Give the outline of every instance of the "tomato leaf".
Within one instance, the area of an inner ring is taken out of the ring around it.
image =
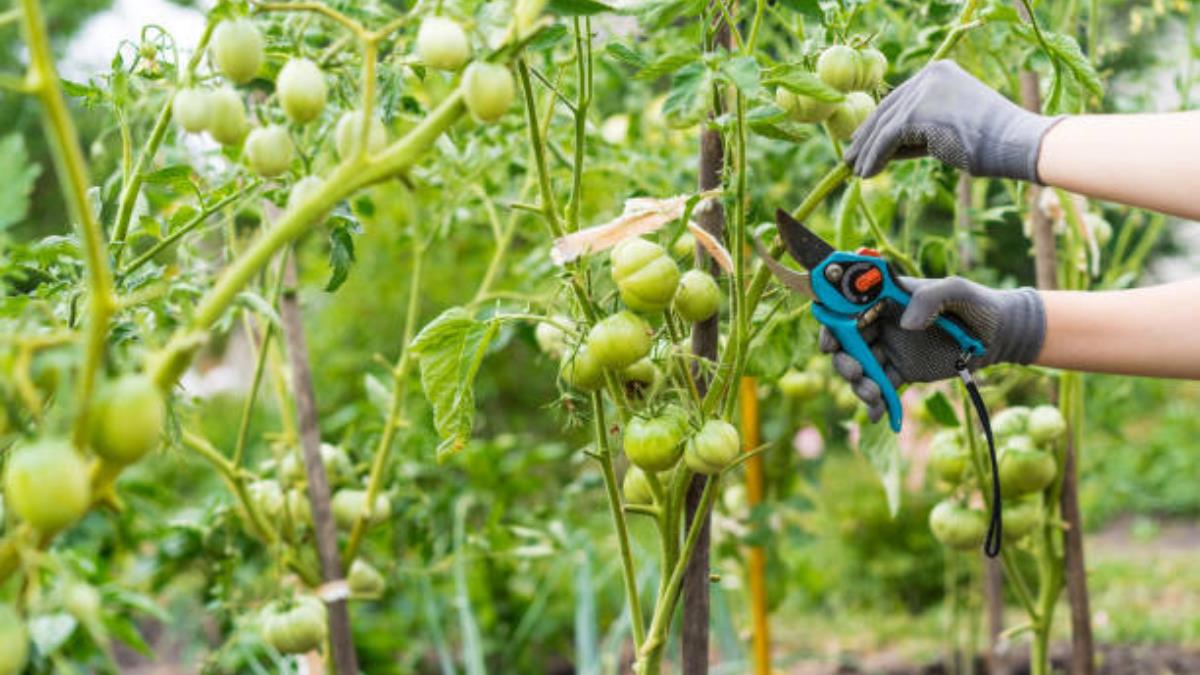
[[[618,42],[611,42],[606,45],[605,50],[606,54],[612,59],[616,61],[640,70],[646,67],[649,62],[640,54],[630,47]]]
[[[817,20],[823,23],[824,15],[818,0],[780,0],[780,4],[788,9]]]
[[[41,171],[40,164],[30,164],[23,137],[17,133],[0,138],[0,155],[6,159],[0,166],[0,232],[25,219],[30,205],[29,197],[35,182]]]
[[[355,260],[354,244],[349,225],[342,223],[333,228],[330,233],[330,246],[329,263],[331,270],[331,275],[324,290],[329,293],[337,290],[348,278],[350,268]]]
[[[879,422],[860,425],[859,452],[871,463],[879,477],[886,496],[890,514],[893,518],[899,511],[901,499],[901,479],[899,446],[896,434],[892,432],[885,420]]]
[[[474,382],[484,357],[501,324],[497,321],[478,322],[466,309],[457,307],[447,310],[424,328],[409,346],[418,356],[423,390],[434,409],[434,425],[441,439],[436,454],[439,462],[462,450],[470,438],[474,422],[475,411]]]
[[[762,84],[780,86],[793,93],[808,96],[822,102],[839,102],[845,98],[844,94],[820,80],[815,74],[796,64],[782,64],[767,69],[763,74]]]
[[[756,60],[748,55],[722,62],[719,67],[719,72],[747,97],[755,97],[762,89],[760,78],[760,68]]]
[[[671,88],[664,102],[662,110],[664,116],[672,126],[684,127],[697,122],[707,109],[707,95],[711,79],[711,74],[703,63],[696,62],[688,65],[679,70],[672,80]]]
[[[958,427],[960,423],[958,419],[957,415],[944,392],[937,391],[926,397],[923,402],[926,410],[933,419],[940,424],[947,427]]]
[[[596,0],[550,0],[547,6],[548,11],[563,16],[587,16],[614,11],[612,7]]]
[[[655,80],[661,77],[675,73],[685,66],[692,64],[702,68],[699,62],[701,57],[698,52],[690,51],[669,53],[646,65],[634,75],[634,79],[645,81]]]

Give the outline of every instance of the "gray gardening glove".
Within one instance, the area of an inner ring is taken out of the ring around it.
[[[913,296],[906,310],[890,302],[874,322],[861,329],[861,334],[896,389],[907,383],[936,381],[956,377],[955,364],[962,352],[954,340],[932,324],[943,312],[984,344],[987,353],[970,361],[970,369],[1002,362],[1029,364],[1040,354],[1045,334],[1045,314],[1042,299],[1035,289],[994,290],[959,277],[932,280],[898,276],[897,283]],[[831,332],[822,326],[818,345],[823,352],[833,354],[833,366],[851,385],[856,395],[867,404],[870,419],[877,422],[886,412],[880,388],[864,375],[861,365],[846,353]]]
[[[1012,103],[950,61],[937,61],[927,66],[885,98],[878,108],[855,133],[845,158],[858,176],[869,177],[879,173],[891,159],[929,155],[976,176],[1010,178],[1038,182],[1037,161],[1043,136],[1060,118],[1034,114]]]

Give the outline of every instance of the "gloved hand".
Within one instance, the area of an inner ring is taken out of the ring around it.
[[[932,279],[897,277],[897,284],[912,295],[906,310],[890,302],[875,321],[861,330],[862,335],[896,389],[906,383],[939,381],[957,376],[955,364],[962,352],[953,339],[932,324],[940,314],[947,314],[983,343],[987,353],[970,361],[969,369],[1002,362],[1030,364],[1041,351],[1045,334],[1045,313],[1042,298],[1035,289],[994,290],[959,277]],[[886,411],[880,388],[864,375],[862,366],[843,350],[831,332],[822,326],[818,345],[823,352],[833,354],[833,364],[838,373],[850,383],[855,393],[867,406],[871,421],[878,421]]]
[[[855,133],[845,158],[858,176],[869,177],[879,173],[891,159],[929,155],[976,176],[1012,178],[1038,182],[1037,163],[1043,136],[1060,118],[1034,114],[1014,104],[967,73],[952,61],[937,61],[927,66],[885,98],[876,110]]]

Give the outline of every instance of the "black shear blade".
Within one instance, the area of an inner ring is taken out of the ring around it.
[[[795,271],[785,266],[773,257],[756,235],[752,235],[751,240],[756,252],[778,280],[793,291],[810,298],[816,298],[812,288],[809,274]]]
[[[835,251],[834,247],[807,228],[783,209],[777,209],[776,214],[777,229],[784,244],[791,256],[805,268],[811,270],[815,268]]]

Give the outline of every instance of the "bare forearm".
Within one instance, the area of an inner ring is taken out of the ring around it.
[[[1092,292],[1042,291],[1046,314],[1046,337],[1037,365],[1074,370],[1157,377],[1200,379],[1200,278],[1153,287],[1121,291]]]
[[[1200,181],[1200,111],[1193,112],[1129,115],[1087,115],[1067,118],[1055,125],[1044,136],[1038,160],[1038,176],[1044,183],[1097,198],[1149,209],[1191,219],[1200,219],[1200,201],[1196,194]]]

